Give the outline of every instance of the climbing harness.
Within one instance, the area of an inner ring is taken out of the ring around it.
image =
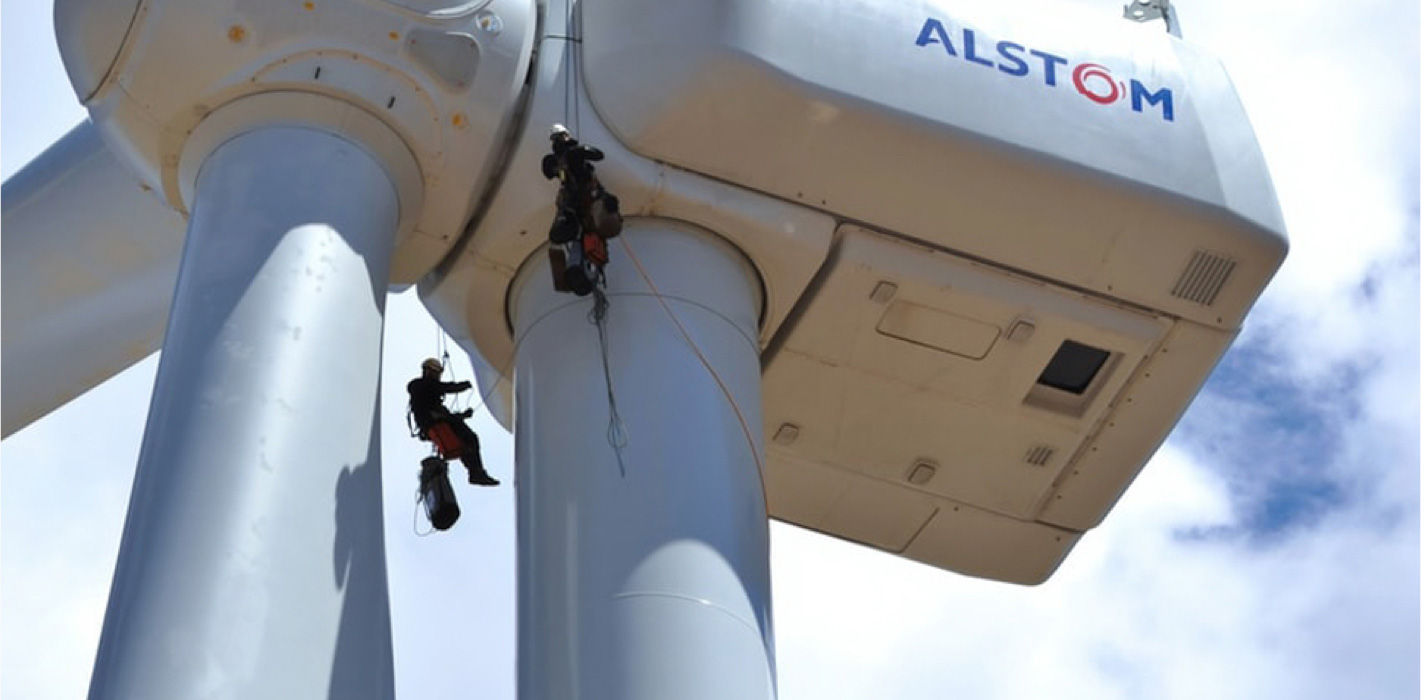
[[[447,421],[439,421],[432,425],[426,432],[439,457],[447,460],[459,457],[463,449],[463,445]]]

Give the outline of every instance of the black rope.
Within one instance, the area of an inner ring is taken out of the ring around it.
[[[580,137],[580,49],[582,41],[580,26],[581,6],[573,0],[566,0],[564,18],[564,34],[546,36],[551,39],[561,39],[567,42],[564,46],[563,62],[564,82],[564,103],[563,116],[564,122],[575,138]]]
[[[572,67],[573,55],[573,42],[577,41],[572,24],[573,9],[571,0],[564,0],[566,4],[564,16],[564,29],[568,43],[564,44],[563,64],[564,92],[563,122],[569,122],[571,115],[574,98],[573,93],[574,89]],[[572,130],[575,136],[577,132],[574,125]]]
[[[434,324],[436,335],[436,352],[442,368],[440,380],[442,382],[446,372],[451,383],[458,380],[452,364],[449,349],[448,335],[441,324],[436,320]],[[451,401],[451,412],[458,413],[469,407],[469,401],[456,394]],[[412,433],[417,437],[417,432]]]
[[[581,87],[580,83],[581,71],[581,9],[580,0],[568,0],[571,16],[569,31],[574,37],[570,46],[572,58],[572,78],[574,82],[573,119],[574,133],[581,137],[580,122],[580,99]]]
[[[597,327],[600,351],[609,408],[609,419],[607,433],[608,444],[612,447],[616,456],[621,477],[626,478],[626,470],[624,450],[628,443],[624,422],[620,415],[614,390],[608,354],[608,337],[606,319],[609,305],[607,296],[599,285],[593,289],[594,304],[588,320]]]

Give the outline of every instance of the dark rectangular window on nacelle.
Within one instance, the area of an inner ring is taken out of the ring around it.
[[[1080,395],[1084,393],[1111,355],[1108,351],[1086,345],[1065,339],[1037,380],[1037,383],[1074,394]]]

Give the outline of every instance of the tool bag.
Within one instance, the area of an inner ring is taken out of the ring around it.
[[[423,503],[427,517],[434,528],[443,531],[451,527],[459,519],[460,511],[453,488],[448,477],[448,463],[436,457],[429,457],[421,461],[420,482],[420,499]]]

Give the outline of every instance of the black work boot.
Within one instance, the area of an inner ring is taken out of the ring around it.
[[[487,473],[482,464],[481,457],[477,452],[467,452],[461,457],[468,471],[468,482],[473,485],[488,486],[498,486],[500,482]]]
[[[476,472],[474,471],[469,471],[469,483],[473,485],[488,486],[498,486],[501,482],[490,475],[486,471],[480,470]]]

